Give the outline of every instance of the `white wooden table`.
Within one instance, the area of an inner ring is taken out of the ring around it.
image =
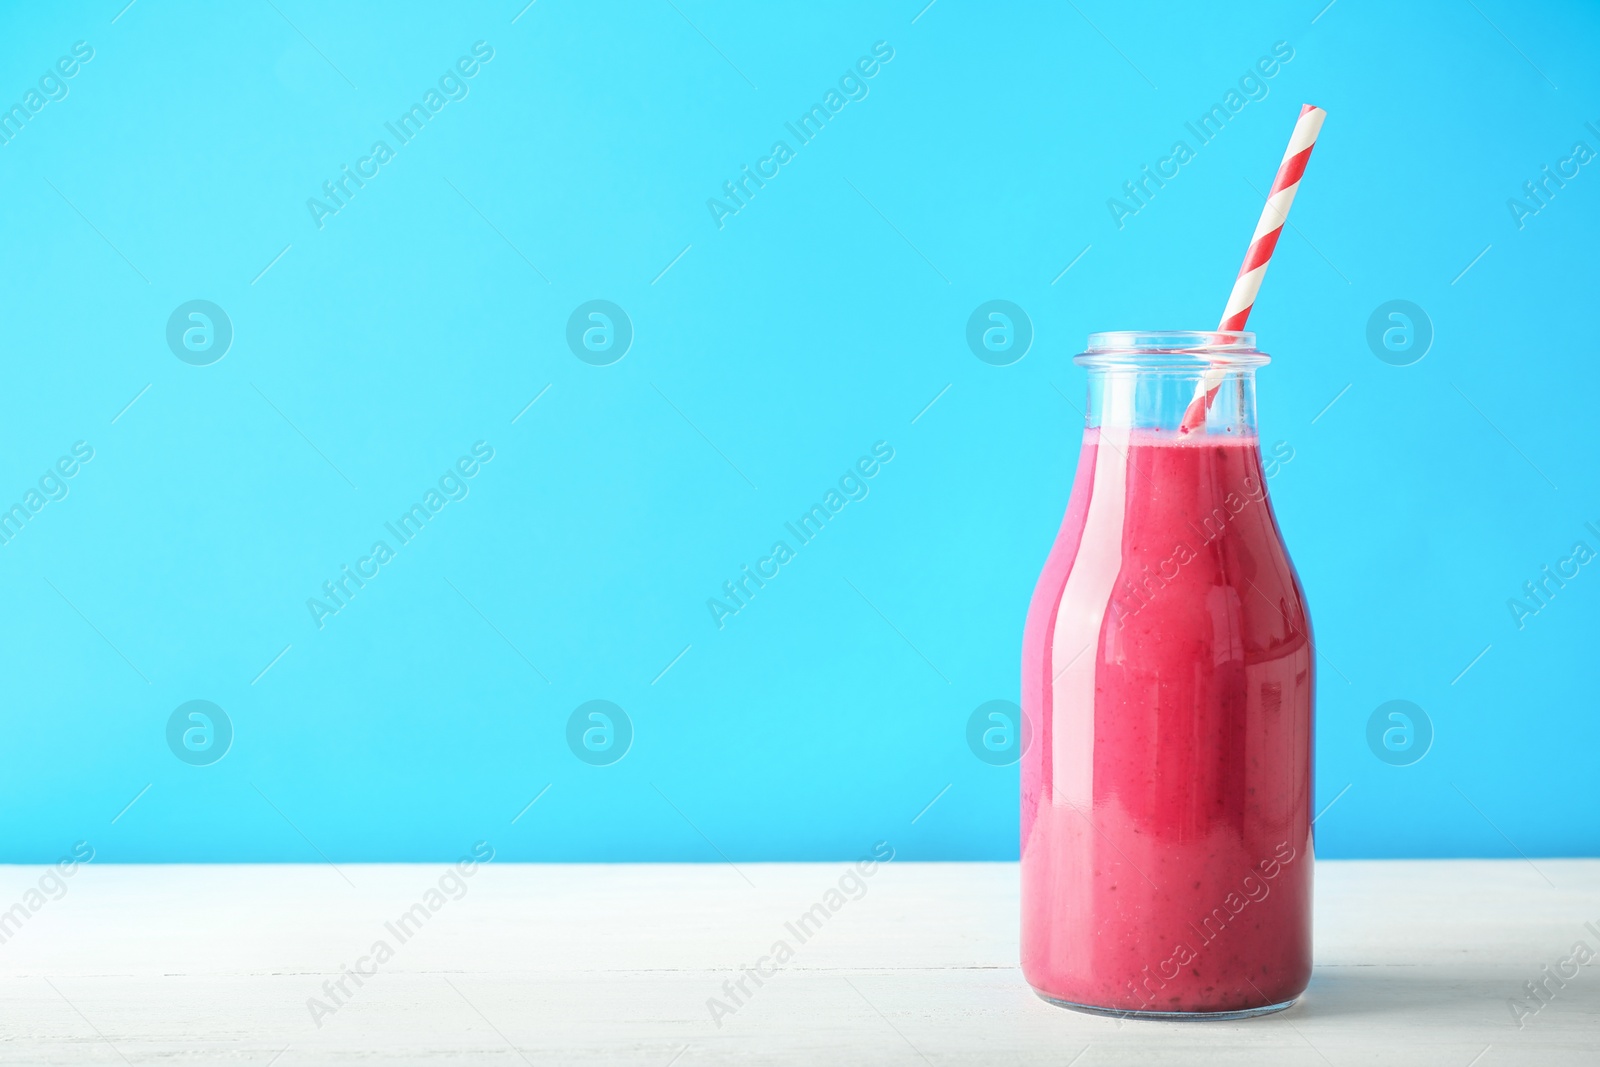
[[[885,864],[803,944],[787,928],[851,870],[848,864],[588,866],[484,865],[402,942],[387,926],[437,885],[446,865],[244,866],[110,866],[94,862],[77,870],[60,899],[27,896],[45,869],[0,866],[0,908],[21,901],[26,917],[0,923],[0,1063],[553,1064],[1076,1064],[1438,1065],[1442,1067],[1600,1064],[1600,962],[1579,968],[1538,1012],[1516,1021],[1508,1005],[1583,941],[1600,953],[1599,860],[1521,861],[1320,862],[1317,869],[1316,974],[1300,1005],[1272,1017],[1233,1023],[1150,1023],[1097,1018],[1048,1006],[1027,990],[1016,967],[1018,878],[1015,864]],[[717,1026],[706,1003],[724,988],[782,938],[795,955],[757,986]],[[346,975],[382,939],[394,952],[358,985]],[[313,1020],[311,997],[330,1008]]]

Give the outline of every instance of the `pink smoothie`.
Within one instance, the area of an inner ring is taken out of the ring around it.
[[[1034,732],[1022,762],[1022,965],[1037,992],[1071,1004],[1121,1011],[1230,1012],[1289,1002],[1305,990],[1311,970],[1311,845],[1313,652],[1303,596],[1269,505],[1256,437],[1195,434],[1181,440],[1168,431],[1086,431],[1069,508],[1029,609],[1023,657],[1023,707]]]

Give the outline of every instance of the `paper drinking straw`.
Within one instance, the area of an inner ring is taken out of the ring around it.
[[[1323,109],[1305,104],[1301,112],[1224,311],[1218,331],[1243,331],[1268,267],[1326,113]],[[1187,433],[1204,425],[1208,408],[1225,377],[1222,368],[1212,366],[1202,377],[1180,425],[1180,433]]]

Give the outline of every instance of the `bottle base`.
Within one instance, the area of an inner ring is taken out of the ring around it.
[[[1061,999],[1033,990],[1041,999],[1055,1006],[1089,1014],[1108,1017],[1164,1021],[1223,1021],[1245,1019],[1274,1013],[1287,1009],[1297,1002],[1298,996],[1279,1003],[1253,1008],[1220,1011],[1172,1012],[1163,1011],[1125,1010],[1082,1004]]]

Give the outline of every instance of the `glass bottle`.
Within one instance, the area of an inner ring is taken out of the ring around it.
[[[1068,510],[1029,607],[1023,654],[1023,708],[1034,738],[1022,758],[1022,964],[1026,979],[1042,997],[1065,1006],[1115,1014],[1234,1018],[1286,1008],[1305,990],[1311,971],[1313,652],[1304,597],[1270,505],[1256,428],[1254,370],[1268,361],[1247,332],[1096,333],[1076,361],[1089,372],[1086,426]],[[1179,433],[1184,412],[1208,368],[1222,373],[1203,428]]]

